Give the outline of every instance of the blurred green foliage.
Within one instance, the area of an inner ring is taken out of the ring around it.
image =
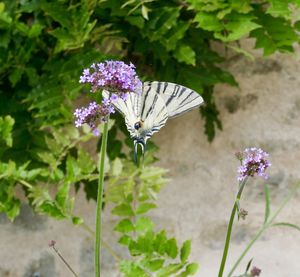
[[[135,64],[142,79],[153,80],[171,81],[185,85],[201,93],[207,104],[201,108],[201,114],[205,120],[205,131],[210,141],[214,138],[216,128],[222,128],[214,98],[214,86],[218,83],[237,84],[233,76],[219,66],[226,59],[212,49],[212,43],[217,42],[234,51],[247,54],[245,50],[234,44],[244,37],[252,37],[256,40],[255,48],[262,48],[265,56],[277,51],[292,52],[294,44],[298,42],[299,37],[300,23],[294,19],[294,14],[300,4],[298,0],[241,1],[237,0],[197,0],[175,1],[137,0],[122,1],[118,0],[101,1],[91,0],[24,0],[10,1],[0,1],[0,158],[0,211],[5,211],[12,220],[19,212],[20,202],[16,194],[17,185],[20,185],[29,201],[36,210],[57,218],[71,218],[76,223],[81,222],[72,213],[73,199],[68,196],[71,186],[83,184],[89,198],[95,197],[97,168],[93,156],[84,149],[83,144],[94,139],[85,129],[82,136],[72,125],[74,106],[81,93],[89,91],[77,82],[84,67],[88,67],[91,63],[108,59],[124,59]],[[131,144],[128,138],[122,141],[118,139],[120,132],[127,134],[122,118],[117,114],[109,135],[108,156],[107,163],[111,163],[111,170],[121,167],[125,168],[124,161],[130,162],[124,153],[123,146]],[[116,192],[111,189],[107,196],[113,198]],[[81,96],[81,103],[86,100]]]

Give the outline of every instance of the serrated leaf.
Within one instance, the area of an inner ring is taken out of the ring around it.
[[[147,259],[143,265],[144,267],[153,272],[154,271],[156,271],[162,268],[164,264],[165,260],[163,259],[159,259],[149,260]]]
[[[69,196],[70,184],[68,183],[64,183],[64,184],[60,186],[56,195],[55,199],[59,206],[63,208],[63,209],[66,208],[67,203]]]
[[[130,236],[126,235],[122,235],[124,236],[120,237],[119,241],[118,241],[120,244],[128,246],[132,240]]]
[[[66,163],[66,170],[67,172],[66,181],[70,183],[73,182],[74,182],[78,179],[77,178],[81,172],[81,169],[78,164],[74,157],[73,157],[70,155],[68,155]]]
[[[112,162],[112,175],[115,176],[119,176],[122,172],[123,167],[121,159],[117,158]]]
[[[269,14],[270,14],[275,17],[281,17],[290,18],[291,14],[291,10],[289,9],[289,5],[290,5],[289,1],[275,0],[269,0],[270,4],[271,4],[268,8],[266,12]]]
[[[198,27],[208,31],[218,32],[222,30],[223,30],[223,26],[219,20],[218,21],[217,14],[215,13],[210,13],[202,12],[198,12],[194,20],[198,23]]]
[[[8,147],[12,147],[13,141],[12,136],[12,132],[15,121],[11,116],[8,115],[4,117],[0,117],[0,139],[5,141],[5,143]]]
[[[152,203],[147,203],[147,202],[145,203],[141,203],[138,207],[136,211],[136,214],[143,214],[149,211],[149,210],[157,207],[156,204]]]
[[[159,277],[169,277],[173,275],[174,274],[175,274],[184,267],[184,264],[180,264],[176,263],[175,264],[171,264],[158,271],[156,276]]]
[[[134,213],[131,206],[127,203],[122,203],[122,204],[115,206],[112,210],[112,214],[120,216],[129,216],[129,217],[134,215]]]
[[[194,50],[188,45],[181,44],[179,47],[178,46],[174,52],[174,57],[180,62],[181,62],[195,66],[196,64],[196,54]]]
[[[174,238],[170,239],[166,242],[166,247],[165,249],[168,256],[174,259],[175,259],[178,253],[178,249],[176,239]]]
[[[134,231],[134,226],[132,222],[128,219],[124,219],[122,220],[115,226],[114,230],[122,233],[128,233]]]
[[[167,241],[166,232],[164,231],[160,231],[156,236],[153,242],[153,247],[155,251],[161,255],[163,255],[165,252],[165,245]]]
[[[12,85],[12,87],[16,87],[15,86],[20,80],[24,72],[24,69],[22,68],[15,68],[9,75],[9,79]]]
[[[180,251],[180,256],[181,262],[186,262],[190,254],[191,248],[191,240],[188,240],[184,242],[182,247]]]
[[[152,230],[154,225],[152,221],[149,218],[143,217],[140,218],[139,217],[136,223],[136,226],[135,227],[138,232],[148,232]]]
[[[90,154],[84,150],[80,148],[78,151],[77,164],[81,171],[82,172],[85,174],[89,174],[93,172],[96,168],[96,164],[94,160],[92,158]]]
[[[219,32],[215,32],[214,36],[218,39],[220,39],[225,42],[233,41],[241,39],[252,31],[262,26],[260,25],[255,22],[254,21],[255,17],[252,16],[247,14],[231,14],[229,18],[229,23],[225,24],[224,28],[226,31],[226,33]]]
[[[36,24],[33,24],[29,30],[28,35],[28,37],[33,38],[38,37],[41,33],[44,27],[44,26],[38,23],[34,23]]]
[[[273,53],[277,50],[284,52],[292,52],[294,43],[299,41],[299,38],[295,31],[292,27],[289,21],[282,18],[277,18],[270,16],[272,15],[262,13],[258,13],[259,18],[258,22],[262,27],[251,32],[250,36],[256,38],[256,43],[255,48],[263,48],[265,56],[269,55]]]
[[[130,261],[126,261],[122,260],[120,264],[120,271],[125,274],[126,277],[149,277],[149,275],[145,273],[145,271],[138,265],[134,263],[136,262]]]
[[[199,267],[197,263],[192,263],[188,265],[187,264],[186,271],[187,271],[189,275],[193,275],[197,273],[198,269],[198,267]]]

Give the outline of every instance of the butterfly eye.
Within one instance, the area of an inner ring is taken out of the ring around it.
[[[134,128],[137,130],[139,130],[141,127],[141,122],[137,122],[134,124]]]

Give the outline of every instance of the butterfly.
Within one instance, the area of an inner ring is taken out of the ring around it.
[[[126,126],[134,143],[134,158],[137,162],[137,157],[138,145],[140,145],[142,149],[142,154],[144,155],[147,140],[152,137],[152,135],[160,130],[165,125],[168,118],[173,118],[199,106],[203,103],[203,98],[196,92],[186,87],[174,83],[166,82],[153,81],[151,82],[144,82],[138,91],[129,94],[126,100],[118,99],[111,104],[124,116]],[[109,98],[109,92],[104,90],[103,95],[105,98]]]

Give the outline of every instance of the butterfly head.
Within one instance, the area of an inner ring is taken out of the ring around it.
[[[137,132],[138,131],[142,128],[143,128],[144,122],[141,120],[137,122],[134,124],[134,128]]]

